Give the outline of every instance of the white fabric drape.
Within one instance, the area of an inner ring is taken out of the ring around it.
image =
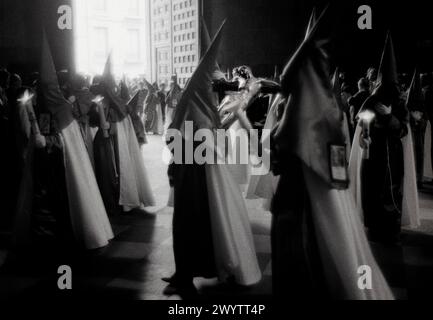
[[[247,209],[238,185],[229,172],[225,165],[206,165],[206,173],[212,231],[214,243],[214,248],[218,274],[220,279],[224,280],[233,275],[238,284],[249,286],[258,283],[261,279],[261,273],[257,258]]]
[[[142,205],[146,207],[154,206],[155,202],[144,162],[134,130],[132,122],[129,116],[122,121],[117,123],[117,132],[119,156],[120,190],[119,204],[128,208],[136,208]]]
[[[312,215],[319,250],[324,267],[325,276],[333,298],[352,300],[394,300],[393,295],[372,253],[357,209],[352,195],[349,190],[341,190],[331,189],[316,175],[304,166],[304,174],[307,188],[311,203]],[[367,266],[371,269],[372,285],[371,290],[360,288],[358,281],[360,280],[359,267]]]
[[[160,103],[156,107],[156,116],[157,126],[156,124],[157,129],[157,133],[158,135],[162,135],[164,132],[164,127],[163,116]]]
[[[231,156],[233,156],[232,160],[227,167],[235,180],[240,186],[248,184],[249,174],[249,164],[243,164],[239,162],[243,158],[249,160],[249,141],[246,143],[240,142],[237,138],[236,132],[239,130],[245,130],[242,126],[239,121],[236,121],[229,129],[227,132],[229,139],[229,148],[232,148],[229,151]],[[236,154],[237,158],[234,158]]]
[[[64,152],[65,170],[72,227],[77,241],[84,244],[87,249],[95,249],[105,246],[114,236],[112,230],[97,183],[95,175],[77,122],[73,121],[68,127],[62,130],[62,135],[65,145]]]

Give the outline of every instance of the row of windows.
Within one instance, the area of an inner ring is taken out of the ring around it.
[[[196,39],[197,35],[196,32],[187,32],[189,33],[178,34],[180,35],[175,35],[173,39],[174,41],[175,42],[179,42],[188,40],[192,40]],[[170,32],[166,30],[165,31],[161,31],[157,33],[153,34],[155,35],[153,36],[155,41],[168,40],[170,39]]]
[[[190,1],[183,1],[179,3],[174,5],[173,7],[174,11],[176,11],[181,10],[185,8],[192,7],[194,5],[194,1],[192,0],[188,0]]]
[[[161,32],[157,34],[154,34],[154,41],[170,40],[170,36],[169,32],[166,32],[164,33]]]
[[[181,14],[177,14],[173,15],[173,19],[176,21],[184,19],[191,17],[195,17],[196,15],[196,11],[194,10],[190,10],[192,11],[188,11]]]
[[[189,21],[191,22],[187,22],[174,25],[174,27],[173,28],[175,32],[181,31],[189,29],[195,29],[196,27],[196,21]],[[161,20],[155,21],[154,20],[153,25],[154,29],[158,29],[158,27],[163,28],[169,25],[167,23],[164,19],[159,19]]]
[[[191,28],[195,28],[196,26],[196,22],[194,21],[189,21],[191,22],[187,22],[174,25],[174,30],[175,32],[181,30],[185,30]]]
[[[196,33],[194,32],[190,33],[186,33],[181,35],[175,36],[174,37],[174,42],[178,42],[183,41],[194,39],[196,38]]]
[[[178,63],[195,62],[196,60],[196,55],[185,55],[187,56],[175,57],[174,59],[174,63]]]
[[[173,6],[173,10],[176,11],[183,10],[181,9],[192,7],[194,6],[193,0],[188,0],[190,1],[184,1],[178,4],[176,4]],[[153,10],[153,14],[156,15],[162,14],[164,13],[168,13],[170,9],[170,7],[168,3],[166,3],[164,4],[154,8]],[[192,13],[188,12],[187,15],[188,16]]]
[[[192,67],[181,67],[175,68],[175,73],[178,74],[190,73],[191,74],[193,73],[196,67],[194,66],[190,66]]]
[[[157,21],[155,21],[154,20],[153,25],[155,29],[158,28],[158,24],[162,29],[166,24],[166,23],[165,19],[161,19]]]
[[[178,79],[179,84],[183,85],[187,85],[186,84],[189,79],[189,77],[187,78],[179,78],[179,81]]]
[[[174,52],[176,53],[181,52],[194,51],[196,47],[195,44],[188,44],[190,45],[176,46],[174,48]]]
[[[156,8],[153,9],[153,14],[156,15],[166,13],[170,12],[169,11],[169,4],[165,4],[164,6],[160,6]]]

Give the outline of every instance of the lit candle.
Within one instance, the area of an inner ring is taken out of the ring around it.
[[[359,118],[362,125],[362,129],[363,129],[362,135],[363,139],[369,140],[370,136],[370,130],[371,124],[375,117],[375,115],[372,111],[368,110],[366,110],[359,114]],[[369,159],[370,157],[370,151],[369,146],[368,144],[364,150],[363,158],[365,159]]]
[[[25,107],[27,112],[32,129],[34,135],[41,135],[40,130],[34,110],[32,101],[33,101],[34,94],[29,92],[29,90],[25,90],[25,91],[21,97],[16,100],[21,104],[21,105]]]

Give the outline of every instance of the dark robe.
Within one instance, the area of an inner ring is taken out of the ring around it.
[[[160,90],[157,94],[158,96],[161,109],[163,119],[162,120],[164,124],[166,120],[166,94],[165,92]]]
[[[272,201],[272,228],[271,233],[273,289],[274,298],[279,301],[287,301],[287,299],[312,299],[327,296],[324,273],[315,236],[308,196],[304,180],[301,161],[290,155],[283,156],[273,147],[273,172],[280,177],[276,193]]]
[[[211,278],[217,276],[216,272],[211,224],[208,197],[205,166],[196,164],[190,165],[183,165],[172,164],[169,168],[169,176],[174,192],[173,235],[173,246],[176,268],[176,278],[182,281],[191,282],[194,277],[200,277]]]
[[[121,208],[119,204],[120,186],[119,155],[117,139],[116,124],[120,120],[120,116],[115,109],[109,107],[104,109],[106,116],[106,121],[111,124],[109,131],[108,129],[109,137],[104,137],[104,130],[99,128],[93,143],[95,167],[95,173],[98,184],[104,203],[107,213],[113,215],[117,214],[121,212]],[[99,127],[99,115],[96,110],[92,110],[91,117],[91,123],[97,124]]]
[[[13,201],[12,200],[11,184],[14,178],[13,172],[10,171],[12,163],[11,159],[13,155],[13,147],[12,145],[13,135],[11,135],[10,124],[11,124],[9,104],[7,98],[6,93],[0,85],[0,140],[3,152],[0,158],[0,167],[3,168],[3,172],[0,177],[0,200],[3,205],[4,210],[0,215],[0,232],[9,229],[12,210],[13,208],[11,205]]]
[[[130,116],[136,136],[140,146],[141,146],[147,143],[146,131],[142,119],[142,113],[145,97],[145,92],[139,89],[130,101],[125,101],[126,105],[126,111]]]
[[[29,136],[26,144],[18,146],[21,151],[22,160],[22,167],[15,220],[14,245],[20,247],[29,245],[36,241],[44,241],[48,239],[55,239],[59,244],[73,243],[73,234],[70,219],[69,205],[65,174],[63,142],[55,121],[50,113],[45,112],[38,114],[38,123],[42,116],[47,126],[41,128],[41,132],[46,131],[45,135],[47,146],[38,150],[33,143],[33,137]],[[23,123],[29,119],[20,118]]]
[[[157,112],[158,102],[158,97],[155,91],[151,90],[153,91],[149,91],[148,95],[145,102],[145,116],[146,114],[145,128],[146,132],[151,132],[155,134],[158,134],[158,116]]]
[[[166,98],[167,112],[171,111],[172,113],[171,118],[174,120],[177,107],[182,95],[182,90],[179,85],[176,84],[168,93]]]
[[[81,89],[73,92],[74,97],[75,95],[76,100],[73,105],[73,110],[74,116],[80,126],[80,130],[91,162],[94,168],[93,136],[91,130],[89,119],[89,113],[93,106],[94,108],[94,102],[92,102],[94,95],[87,89]]]
[[[372,240],[385,241],[394,241],[401,231],[402,204],[402,186],[404,174],[404,167],[403,148],[401,140],[407,133],[407,110],[401,106],[395,106],[391,115],[383,116],[376,113],[376,117],[371,126],[370,133],[372,142],[370,146],[370,155],[369,159],[363,159],[361,167],[361,179],[362,205],[364,213],[365,224],[368,229]],[[377,101],[373,95],[365,104],[364,108],[368,109],[374,112],[374,106]]]

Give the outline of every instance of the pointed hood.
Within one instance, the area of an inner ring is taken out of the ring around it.
[[[392,38],[390,32],[388,32],[385,43],[385,46],[382,55],[380,66],[378,72],[378,76],[375,88],[372,95],[379,99],[383,103],[387,105],[394,103],[399,100],[399,94],[398,77],[395,54]]]
[[[104,69],[102,76],[101,82],[108,88],[111,90],[115,91],[116,83],[112,70],[112,53],[110,53],[107,58],[107,60],[105,64]]]
[[[280,82],[280,76],[279,72],[278,67],[276,64],[274,68],[274,73],[273,78],[272,80],[278,83]]]
[[[51,113],[56,120],[60,130],[65,128],[73,121],[72,106],[64,97],[59,85],[57,75],[48,41],[45,30],[43,32],[40,68],[40,82],[39,82],[41,94],[45,108]]]
[[[211,44],[211,39],[210,34],[203,16],[200,16],[200,57],[203,58],[204,56]]]
[[[210,35],[209,30],[207,27],[206,22],[203,16],[202,15],[200,19],[201,31],[201,42],[200,47],[201,51],[200,58],[203,58],[210,46],[212,42],[211,36]],[[220,71],[221,69],[217,61],[217,70]]]
[[[123,101],[125,103],[129,101],[131,97],[130,94],[129,89],[126,83],[126,78],[124,77],[121,82],[120,85],[120,96]]]
[[[332,22],[324,20],[330,18],[326,8],[306,39],[301,45],[284,69],[282,76],[282,87],[284,95],[289,98],[281,122],[274,135],[274,142],[276,153],[276,157],[283,167],[293,154],[332,188],[336,185],[331,177],[330,154],[329,148],[331,144],[340,145],[345,145],[346,139],[341,119],[343,117],[333,90],[328,59],[329,55],[327,48],[329,33],[325,28]]]
[[[206,53],[199,64],[186,87],[177,107],[176,113],[170,128],[179,130],[183,133],[184,129],[185,121],[194,121],[194,129],[216,129],[220,126],[219,116],[217,112],[218,100],[216,93],[213,92],[212,85],[212,75],[217,69],[217,64],[216,60],[220,47],[225,21],[220,28]]]
[[[406,108],[411,111],[419,111],[423,112],[424,110],[424,97],[422,89],[420,76],[419,72],[415,69],[410,88],[408,94],[406,104]]]
[[[316,12],[316,8],[314,7],[311,13],[309,21],[306,32],[305,39],[307,39],[309,35],[317,21]]]
[[[101,85],[103,89],[104,96],[109,102],[110,108],[113,108],[121,119],[125,117],[127,114],[124,103],[121,98],[116,92],[116,82],[112,70],[112,57],[111,52],[108,57],[105,65],[103,74],[101,80]]]
[[[155,94],[157,91],[154,86],[150,83],[144,78],[143,81],[145,85],[147,90],[148,90],[148,95]]]

